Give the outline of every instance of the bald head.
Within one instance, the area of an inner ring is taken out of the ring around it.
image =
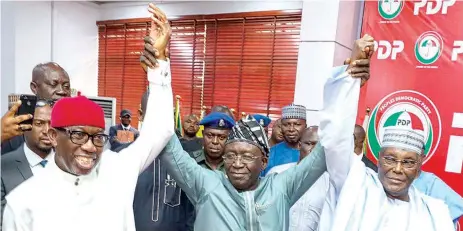
[[[301,160],[310,154],[315,146],[318,142],[319,141],[318,130],[318,126],[311,126],[302,131],[300,142],[300,157],[299,161]]]
[[[358,155],[364,154],[363,153],[363,148],[366,135],[365,131],[362,126],[358,125],[355,125],[354,132],[354,145],[355,143],[354,152]]]
[[[273,145],[277,144],[283,141],[284,140],[282,132],[281,123],[281,119],[279,119],[275,121],[272,126],[272,132],[270,140],[270,144]]]
[[[42,63],[35,66],[32,72],[32,80],[30,84],[31,91],[40,99],[59,99],[63,97],[70,97],[71,93],[70,79],[66,71],[60,66],[56,63],[52,62]]]
[[[199,119],[195,114],[192,114],[184,116],[183,120],[185,121],[190,119],[193,120],[199,120]]]
[[[212,106],[211,113],[214,112],[219,112],[224,113],[228,115],[235,120],[235,118],[233,114],[229,108],[227,106],[223,105],[217,105],[213,107]]]
[[[185,115],[182,126],[184,133],[185,138],[195,138],[196,136],[196,134],[199,130],[199,119],[195,114],[191,114],[186,116]]]

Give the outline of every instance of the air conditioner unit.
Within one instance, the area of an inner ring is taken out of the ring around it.
[[[104,111],[105,117],[105,133],[109,135],[109,131],[110,127],[115,125],[116,117],[116,98],[110,97],[86,97],[88,98],[102,107]]]

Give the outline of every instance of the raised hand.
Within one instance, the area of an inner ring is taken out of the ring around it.
[[[170,40],[171,34],[172,33],[170,25],[165,14],[157,7],[150,2],[148,10],[152,14],[151,19],[153,20],[151,25],[150,38],[154,41],[153,48],[159,52],[159,54],[156,58],[164,60],[168,59],[167,58],[166,49]]]
[[[23,115],[15,116],[15,115],[21,104],[21,101],[17,101],[19,102],[15,102],[8,112],[2,117],[1,122],[1,142],[7,141],[8,140],[16,136],[22,135],[25,131],[30,130],[32,129],[32,125],[26,124],[19,124],[22,122],[32,118],[33,116],[29,114],[27,115]]]
[[[171,34],[171,28],[166,16],[159,8],[154,5],[150,2],[148,10],[152,15],[151,16],[152,21],[150,30],[150,34],[144,38],[145,45],[143,53],[140,59],[141,65],[146,72],[147,67],[153,68],[158,65],[156,59],[165,60],[169,57],[168,50],[168,44],[170,40]]]
[[[153,44],[154,44],[154,40],[152,40],[150,36],[146,36],[144,39],[145,44],[144,46],[144,50],[141,56],[140,57],[140,61],[141,65],[145,72],[146,72],[148,67],[150,68],[154,68],[157,64],[157,62],[156,57],[159,56],[159,52],[158,51],[154,49]]]
[[[373,54],[374,48],[374,38],[367,34],[360,39],[356,40],[353,48],[351,58],[349,58],[344,61],[344,65],[349,65],[347,70],[350,75],[355,78],[361,78],[361,86],[363,86],[370,77],[370,60]]]
[[[361,59],[370,59],[373,53],[374,49],[374,38],[371,36],[367,34],[366,33],[363,37],[355,41],[351,56],[351,60],[353,61]]]

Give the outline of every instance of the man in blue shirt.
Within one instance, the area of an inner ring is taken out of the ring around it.
[[[298,162],[299,158],[299,143],[302,132],[306,129],[306,110],[305,106],[292,104],[287,106],[282,109],[282,116],[281,125],[284,141],[272,147],[270,151],[269,159],[267,168],[263,171],[261,175],[264,176],[270,173],[277,172],[281,172],[277,169],[282,168],[286,169],[285,165],[294,163]]]
[[[454,223],[456,223],[463,214],[463,198],[438,177],[435,174],[423,171],[421,171],[418,178],[413,181],[413,186],[426,195],[434,198],[443,200],[447,205]]]

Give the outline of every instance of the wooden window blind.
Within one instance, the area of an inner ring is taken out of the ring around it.
[[[275,119],[280,117],[282,107],[293,101],[300,34],[301,11],[284,12],[280,11],[194,16],[185,17],[171,21],[173,35],[169,48],[170,52],[174,94],[181,96],[182,115],[193,113],[199,115],[202,108],[210,109],[214,105],[225,105],[236,110],[238,115],[242,112],[249,114],[265,114]],[[129,108],[134,113],[138,110],[140,98],[147,86],[146,76],[140,65],[139,60],[143,46],[143,37],[149,33],[150,22],[149,18],[97,22],[99,29],[99,49],[98,92],[100,96],[116,97],[118,114],[122,108]]]

